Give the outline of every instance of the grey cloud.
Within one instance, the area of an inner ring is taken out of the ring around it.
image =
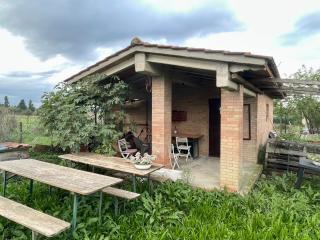
[[[161,12],[147,6],[142,1],[124,0],[119,1],[103,0],[41,0],[16,0],[3,2],[0,6],[0,25],[16,35],[23,36],[26,40],[26,45],[31,52],[42,59],[47,59],[57,54],[61,54],[75,61],[84,61],[95,58],[94,50],[98,47],[111,47],[115,45],[127,45],[132,37],[137,36],[154,39],[165,38],[172,42],[178,42],[190,36],[238,30],[241,26],[228,10],[213,1],[209,4],[198,8],[188,13],[175,13]]]
[[[45,71],[43,76],[37,75],[35,73],[21,72],[11,72],[13,73],[4,74],[0,75],[0,103],[3,103],[4,96],[9,96],[9,100],[12,105],[16,105],[21,99],[25,99],[27,102],[30,98],[38,107],[41,101],[41,97],[45,91],[52,91],[54,86],[46,81],[46,79],[50,74]]]
[[[20,71],[15,71],[3,74],[2,75],[3,77],[12,78],[22,78],[39,77],[48,77],[53,75],[54,74],[60,72],[57,70],[51,70],[49,71],[38,72]]]
[[[286,45],[293,45],[313,35],[320,33],[320,11],[310,14],[305,16],[296,22],[294,31],[283,36],[282,35],[283,44]]]

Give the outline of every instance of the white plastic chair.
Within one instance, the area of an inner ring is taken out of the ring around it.
[[[175,169],[176,165],[179,169],[180,167],[178,161],[179,157],[179,155],[178,157],[179,153],[175,153],[174,145],[172,143],[169,151],[170,153],[170,157],[172,169]]]
[[[188,145],[188,140],[189,139],[185,138],[176,137],[176,144],[178,152],[178,157],[185,157],[187,162],[189,157],[192,158],[191,153],[191,146]]]
[[[129,156],[137,152],[137,149],[130,149],[128,148],[126,140],[124,138],[119,140],[118,139],[118,144],[119,150],[123,158],[128,159]]]

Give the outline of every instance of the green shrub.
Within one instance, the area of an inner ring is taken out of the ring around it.
[[[134,201],[127,202],[125,211],[121,211],[119,216],[114,216],[110,197],[105,196],[104,201],[102,222],[99,226],[97,219],[97,196],[93,196],[81,198],[78,216],[78,226],[73,239],[88,239],[92,240],[115,239],[125,240],[130,239],[193,239],[197,240],[216,239],[253,239],[320,239],[320,178],[316,176],[307,176],[300,191],[294,188],[296,176],[292,174],[282,176],[269,176],[258,181],[252,192],[245,196],[241,196],[236,194],[223,191],[217,191],[207,192],[193,188],[181,182],[158,184],[152,194],[146,193],[147,185],[143,182],[139,182],[139,188],[142,193],[142,197]],[[48,187],[43,184],[36,183],[32,200],[28,200],[28,181],[18,182],[11,182],[8,187],[8,197],[59,218],[67,221],[71,221],[72,209],[72,200],[69,193],[55,188],[50,196],[48,192]],[[30,239],[31,234],[29,230],[4,219],[0,219],[1,239]],[[32,157],[59,163],[58,154],[49,153],[45,154],[32,153]],[[70,240],[67,232],[53,239]],[[130,183],[126,183],[123,188],[130,189]]]

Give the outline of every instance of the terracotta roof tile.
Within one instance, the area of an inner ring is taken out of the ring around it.
[[[161,49],[183,50],[185,50],[190,52],[194,52],[215,53],[220,53],[226,55],[242,55],[247,57],[262,58],[268,60],[269,60],[269,62],[277,73],[276,74],[277,76],[278,72],[276,66],[272,57],[268,56],[251,54],[250,52],[235,52],[220,50],[216,50],[200,48],[186,47],[168,45],[158,44],[153,44],[145,42],[142,42],[139,38],[138,41],[133,42],[127,47],[120,50],[98,62],[92,65],[72,76],[64,81],[68,81],[84,72],[85,72],[100,64],[101,63],[110,59],[117,56],[122,53],[132,48],[137,46],[150,47],[155,47]]]

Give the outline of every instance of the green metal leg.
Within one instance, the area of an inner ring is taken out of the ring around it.
[[[50,185],[49,187],[49,195],[51,195],[52,191],[52,187]]]
[[[3,194],[4,198],[6,195],[7,181],[7,172],[5,171],[3,171]]]
[[[301,186],[303,180],[304,174],[305,169],[303,167],[299,167],[297,175],[297,180],[295,184],[295,188],[298,188],[298,190]]]
[[[33,181],[34,180],[30,179],[29,190],[29,195],[30,199],[31,199],[33,191]]]
[[[115,213],[116,217],[117,216],[119,212],[119,202],[117,197],[114,197],[114,201]]]
[[[102,209],[103,197],[103,193],[101,190],[100,194],[99,205],[99,211],[98,209],[99,213],[99,223],[101,223],[102,213]]]
[[[32,232],[32,240],[36,240],[37,238],[37,233],[33,231]]]
[[[77,217],[78,201],[78,196],[75,192],[73,195],[73,213],[72,217],[73,215],[72,220],[72,232],[74,232],[76,228],[77,221]]]
[[[132,176],[133,192],[136,192],[136,177],[134,173]]]

